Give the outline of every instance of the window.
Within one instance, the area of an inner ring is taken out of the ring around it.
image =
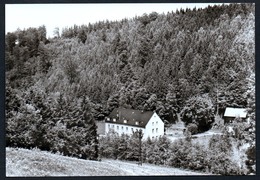
[[[127,132],[128,131],[128,127],[126,127]]]
[[[133,128],[130,129],[133,131]]]
[[[152,129],[152,133],[154,133],[154,129]]]
[[[154,140],[154,136],[152,136],[152,140]]]
[[[134,123],[137,125],[139,125],[139,122],[137,121]]]
[[[112,128],[114,128],[114,125],[112,125]]]
[[[127,123],[127,120],[124,120],[124,123]]]
[[[156,121],[156,125],[158,125],[158,121]]]
[[[110,124],[108,124],[109,129],[110,128]]]
[[[124,129],[122,125],[121,129],[123,130]]]
[[[152,126],[154,126],[154,122],[152,122]]]
[[[156,139],[158,139],[158,136],[156,136]]]
[[[158,133],[158,128],[156,128],[156,133]]]
[[[119,126],[117,126],[117,130],[119,130]]]

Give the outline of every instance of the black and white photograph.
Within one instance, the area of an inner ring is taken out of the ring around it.
[[[255,67],[255,3],[87,3],[41,4],[5,4],[5,141],[6,177],[35,177],[142,176],[249,176],[256,175],[256,118]]]

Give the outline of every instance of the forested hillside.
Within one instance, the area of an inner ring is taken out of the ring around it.
[[[199,127],[199,133],[208,130],[214,121],[215,114],[223,115],[225,107],[243,107],[248,109],[251,120],[255,121],[255,4],[231,4],[227,5],[209,7],[205,9],[183,9],[165,14],[159,14],[155,12],[138,17],[112,22],[108,20],[86,25],[75,25],[69,28],[64,28],[61,33],[55,32],[56,37],[47,39],[45,26],[11,32],[6,35],[6,120],[7,146],[36,147],[48,150],[61,151],[69,155],[84,155],[91,159],[97,159],[95,151],[97,146],[94,120],[101,120],[117,107],[156,111],[165,122],[174,123],[179,113],[182,121],[187,124],[194,123]]]

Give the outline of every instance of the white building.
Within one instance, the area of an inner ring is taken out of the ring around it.
[[[98,133],[102,135],[103,134],[104,135],[108,133],[108,132],[112,130],[116,132],[120,135],[124,133],[130,135],[134,132],[141,129],[143,133],[143,139],[147,139],[149,136],[152,140],[164,135],[164,124],[163,122],[157,114],[156,112],[148,111],[143,111],[130,109],[116,108],[111,113],[105,120],[102,124],[100,121],[98,124],[97,122],[98,129]]]
[[[224,121],[225,123],[229,123],[233,121],[236,118],[240,118],[244,120],[247,118],[247,110],[244,108],[237,108],[227,107],[224,114]]]

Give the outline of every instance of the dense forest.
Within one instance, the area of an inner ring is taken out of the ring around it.
[[[174,123],[179,118],[187,125],[194,122],[198,127],[198,133],[210,129],[215,120],[216,115],[222,116],[226,107],[240,107],[247,108],[250,120],[254,123],[255,119],[255,4],[240,4],[209,6],[204,9],[182,9],[164,14],[152,13],[119,21],[101,21],[93,24],[79,25],[62,29],[61,33],[56,29],[54,38],[46,38],[46,27],[30,28],[7,33],[5,38],[6,96],[6,138],[7,146],[36,147],[43,149],[62,152],[66,155],[77,155],[81,154],[83,158],[96,159],[98,155],[94,152],[98,145],[94,121],[103,120],[114,108],[118,107],[156,111],[166,124]]]

